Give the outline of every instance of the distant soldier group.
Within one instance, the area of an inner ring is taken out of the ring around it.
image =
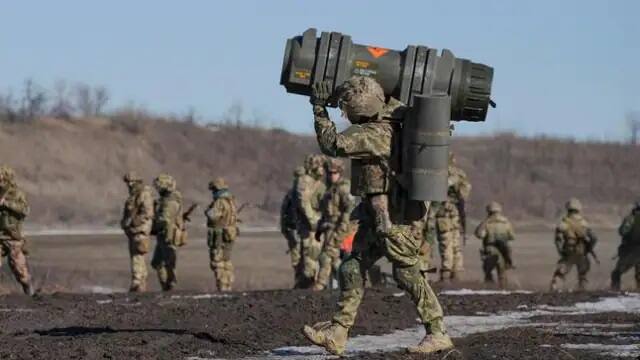
[[[126,173],[123,179],[129,190],[129,196],[125,202],[121,223],[121,227],[128,237],[131,262],[131,292],[141,292],[147,289],[147,273],[145,256],[150,250],[150,237],[156,235],[156,246],[151,261],[152,268],[156,270],[161,289],[168,292],[177,286],[177,249],[185,245],[188,237],[186,225],[197,205],[195,204],[185,211],[182,196],[177,187],[175,179],[167,174],[162,174],[153,180],[153,184],[159,196],[154,202],[152,191],[136,173]],[[209,188],[212,192],[213,200],[205,212],[208,230],[207,236],[210,258],[210,266],[214,273],[218,290],[230,291],[233,281],[233,266],[231,262],[231,250],[238,233],[237,228],[237,211],[234,198],[229,191],[224,179],[219,178],[209,183]]]

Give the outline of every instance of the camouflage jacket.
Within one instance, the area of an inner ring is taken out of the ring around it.
[[[290,189],[285,195],[282,201],[280,211],[280,228],[282,232],[286,231],[288,229],[296,229],[296,218],[295,195],[295,189]]]
[[[635,246],[640,246],[640,211],[633,211],[632,213],[625,217],[619,228],[619,233],[622,238],[622,246],[629,246],[631,243]]]
[[[158,238],[163,240],[170,244],[174,244],[184,227],[183,210],[183,202],[182,195],[177,191],[173,191],[159,198],[155,207],[155,214],[153,226]]]
[[[214,199],[205,212],[207,219],[207,227],[216,229],[235,228],[237,225],[237,209],[235,199],[231,192],[225,189],[217,191],[214,195]]]
[[[324,181],[321,179],[316,179],[308,174],[304,174],[298,180],[296,186],[296,204],[297,212],[296,219],[299,225],[307,226],[311,229],[315,230],[321,217],[320,205],[326,188]]]
[[[557,226],[555,233],[555,241],[558,251],[569,254],[577,253],[578,254],[586,255],[589,249],[592,249],[597,241],[597,239],[594,234],[585,218],[580,213],[566,214]]]
[[[318,143],[321,150],[324,154],[334,157],[346,157],[352,159],[351,170],[352,174],[351,183],[351,194],[358,196],[373,194],[388,193],[390,189],[392,170],[397,170],[399,157],[395,153],[399,153],[397,137],[400,124],[405,115],[406,105],[391,97],[384,109],[375,121],[359,124],[353,124],[341,133],[337,132],[335,124],[331,121],[325,108],[321,106],[314,106],[315,128]]]
[[[0,206],[0,238],[10,238],[16,240],[22,239],[22,223],[30,211],[26,196],[20,189],[15,186],[11,186],[6,191],[0,192],[1,199],[3,199],[3,203]]]
[[[321,204],[322,217],[320,221],[320,228],[325,229],[332,229],[341,233],[348,233],[350,229],[350,216],[354,206],[354,200],[350,193],[350,183],[346,180],[340,180],[339,182],[330,186],[324,194]]]
[[[471,189],[471,185],[469,181],[465,172],[461,168],[454,166],[449,166],[448,189],[448,201],[452,202],[455,204],[459,203],[462,200],[466,201],[470,195]]]
[[[489,246],[494,244],[498,241],[504,242],[513,241],[515,237],[512,225],[506,217],[501,214],[493,214],[479,224],[475,231],[475,236],[479,239],[483,241],[483,246]]]
[[[121,224],[122,229],[129,234],[142,234],[149,235],[152,227],[154,210],[154,202],[151,187],[144,185],[140,185],[132,190],[125,202]]]

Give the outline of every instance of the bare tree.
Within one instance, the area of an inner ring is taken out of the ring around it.
[[[101,116],[104,109],[110,98],[108,90],[103,86],[98,86],[94,88],[94,116]]]
[[[47,101],[47,97],[45,91],[31,79],[26,79],[24,86],[24,90],[23,97],[21,101],[20,115],[23,120],[33,120],[36,118],[44,115]]]
[[[94,104],[92,99],[91,88],[85,84],[80,83],[76,85],[74,91],[75,102],[75,106],[83,117],[88,117],[94,115]]]
[[[234,100],[225,113],[224,118],[225,123],[229,125],[233,123],[236,127],[240,127],[242,125],[244,117],[244,106],[241,100]]]
[[[627,120],[627,124],[629,128],[630,132],[630,143],[633,145],[637,145],[640,138],[640,112],[632,111],[633,112],[628,112],[626,116]]]
[[[57,80],[54,85],[54,89],[53,103],[50,112],[51,116],[56,117],[54,118],[69,119],[73,117],[74,108],[69,98],[68,90],[68,86],[65,80]]]

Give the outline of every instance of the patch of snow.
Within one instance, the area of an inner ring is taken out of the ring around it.
[[[533,291],[523,290],[482,290],[460,289],[456,289],[454,290],[445,290],[440,292],[441,295],[457,296],[474,295],[501,295],[522,294],[531,294]]]
[[[620,357],[624,358],[628,357],[632,358],[636,358],[640,357],[640,344],[626,345],[596,344],[598,343],[589,343],[587,344],[564,344],[560,346],[563,348],[573,350],[577,350],[594,351],[600,354],[615,357]]]
[[[104,300],[97,300],[97,303],[101,305],[112,303],[113,303],[113,300],[111,299],[108,299]]]
[[[229,294],[200,294],[198,295],[175,295],[171,296],[171,299],[192,299],[196,300],[207,299],[226,299],[235,297]]]
[[[90,286],[83,286],[79,288],[83,292],[87,292],[95,294],[106,294],[104,295],[120,292],[124,292],[127,290],[123,288],[119,288],[104,286],[96,285],[92,285]]]
[[[22,308],[13,308],[15,309],[7,308],[0,308],[0,312],[34,312],[35,310],[36,309]]]

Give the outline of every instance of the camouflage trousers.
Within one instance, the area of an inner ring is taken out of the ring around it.
[[[29,285],[31,281],[31,278],[27,264],[27,260],[23,250],[24,240],[16,240],[9,238],[0,238],[0,243],[2,254],[0,258],[0,266],[1,264],[1,260],[5,255],[8,259],[9,266],[16,280],[24,287]]]
[[[161,287],[163,291],[170,291],[176,286],[177,282],[176,268],[177,256],[177,248],[174,246],[169,244],[166,240],[159,236],[157,242],[151,263],[152,268],[156,270]]]
[[[494,246],[488,245],[481,249],[481,257],[483,269],[485,277],[484,281],[488,283],[494,283],[493,271],[497,272],[498,283],[501,288],[505,288],[507,284],[506,267],[505,259],[499,249]]]
[[[296,228],[284,228],[281,232],[286,239],[288,247],[288,252],[290,256],[291,261],[291,265],[294,270],[294,279],[296,279],[300,276],[297,273],[296,274],[301,257],[301,243],[298,236]]]
[[[418,253],[422,240],[422,229],[416,230],[413,226],[392,224],[386,232],[381,232],[380,219],[389,218],[386,195],[369,196],[361,205],[363,210],[359,217],[360,225],[355,236],[352,254],[343,261],[339,269],[340,297],[338,304],[339,309],[333,317],[333,321],[349,328],[353,326],[359,306],[363,298],[367,271],[383,256],[391,262],[393,269],[393,276],[399,288],[407,292],[416,306],[418,314],[428,332],[437,334],[446,332],[443,320],[443,312],[435,294],[420,271],[420,265]]]
[[[437,234],[439,252],[441,259],[440,278],[444,280],[448,278],[454,279],[457,274],[464,271],[463,258],[461,243],[461,235],[459,229],[454,228],[453,230],[443,232],[439,230]]]
[[[432,245],[428,241],[424,240],[421,245],[419,250],[420,268],[423,273],[427,273],[431,269],[432,257],[433,252],[432,249]]]
[[[229,239],[225,236],[224,229],[220,228],[209,228],[207,241],[209,247],[210,267],[214,273],[216,281],[216,286],[219,291],[231,291],[234,280],[234,269],[231,260],[232,251],[234,242],[233,239]]]
[[[319,270],[315,287],[317,289],[323,289],[330,285],[330,282],[332,278],[332,274],[336,274],[339,268],[341,262],[340,255],[340,246],[343,240],[348,234],[344,232],[339,232],[329,231],[324,238],[324,245],[319,258]]]
[[[148,253],[150,244],[150,239],[148,235],[142,233],[138,234],[128,234],[130,258],[131,278],[130,291],[145,291],[146,289],[148,273],[146,265],[146,254]]]
[[[632,268],[635,268],[635,273],[636,289],[640,290],[640,246],[634,246],[634,248],[629,249],[625,249],[624,254],[620,254],[615,267],[611,275],[611,287],[615,290],[619,290],[621,286],[621,278],[623,274]]]
[[[319,258],[323,247],[323,243],[315,239],[315,235],[311,228],[301,224],[298,228],[298,233],[302,246],[301,253],[301,257],[297,267],[298,278],[296,280],[295,288],[310,288],[314,283],[319,270]]]
[[[578,275],[578,290],[585,290],[587,282],[587,274],[590,269],[590,261],[586,255],[578,253],[572,253],[568,254],[563,254],[557,264],[556,269],[553,275],[551,283],[551,290],[558,290],[558,281],[564,281],[566,276],[574,266],[576,266]]]

